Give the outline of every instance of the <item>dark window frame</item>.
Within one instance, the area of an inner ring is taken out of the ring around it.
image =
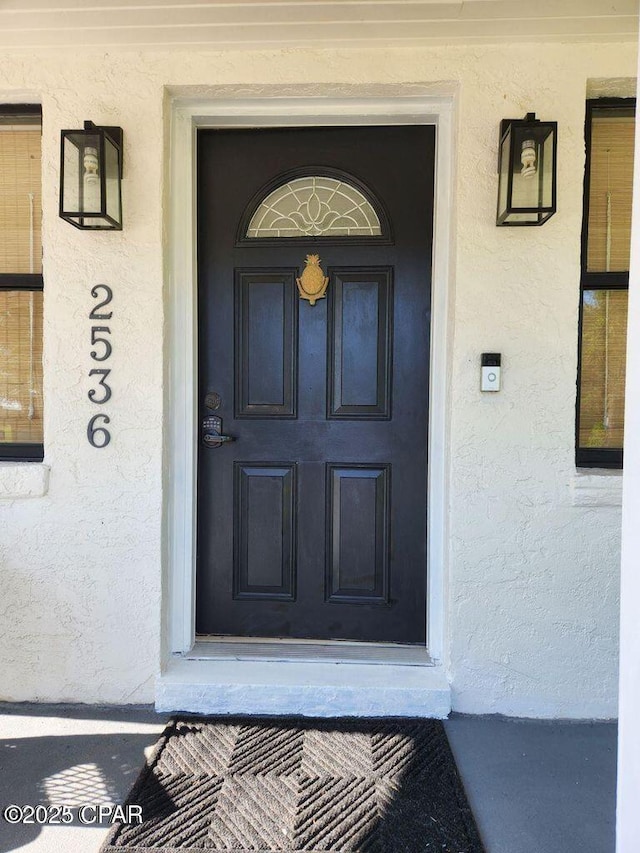
[[[581,266],[578,337],[578,361],[575,428],[575,461],[577,467],[619,469],[623,467],[623,449],[605,448],[580,448],[580,410],[584,295],[585,291],[600,290],[629,291],[629,271],[601,272],[588,272],[587,267],[587,254],[590,187],[591,153],[592,121],[594,111],[623,108],[636,110],[636,98],[597,98],[586,101],[585,134],[585,151],[586,155],[584,183],[582,231],[581,236]]]
[[[0,442],[0,461],[41,462],[44,457],[44,445],[34,443]],[[0,291],[43,291],[43,274],[15,273],[0,273]],[[40,105],[28,104],[0,104],[0,119],[8,118],[15,120],[36,116],[40,119],[40,125],[42,129],[42,110]]]

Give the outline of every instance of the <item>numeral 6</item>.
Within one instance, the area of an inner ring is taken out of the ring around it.
[[[103,426],[95,426],[96,422],[101,418],[105,424],[110,424],[110,417],[101,413],[92,417],[89,422],[87,429],[87,437],[90,444],[96,448],[103,448],[107,446],[111,439],[110,432]],[[100,434],[102,437],[100,441],[96,440]]]

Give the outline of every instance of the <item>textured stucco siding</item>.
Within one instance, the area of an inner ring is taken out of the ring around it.
[[[452,297],[449,532],[447,576],[447,656],[455,710],[543,716],[612,717],[616,712],[620,509],[616,506],[575,505],[573,449],[582,190],[584,101],[589,78],[626,78],[635,75],[635,46],[625,45],[523,45],[394,50],[329,51],[120,53],[64,56],[46,52],[0,56],[0,101],[41,100],[43,107],[43,231],[45,290],[45,448],[48,477],[28,478],[24,493],[11,480],[10,466],[0,472],[0,699],[99,702],[148,702],[154,699],[154,679],[161,665],[164,361],[163,265],[167,88],[229,86],[308,84],[319,97],[347,84],[451,83],[456,92],[457,126],[454,232],[455,293]],[[124,229],[121,233],[80,233],[57,217],[59,131],[86,120],[123,126],[125,136]],[[540,229],[495,229],[497,131],[500,120],[534,110],[542,118],[559,120],[558,214]],[[111,445],[104,451],[92,450],[85,439],[86,423],[96,409],[88,399],[90,287],[102,281],[113,287]],[[486,350],[503,352],[503,391],[489,396],[479,393],[479,353]]]

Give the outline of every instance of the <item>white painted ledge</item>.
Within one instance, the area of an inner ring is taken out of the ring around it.
[[[603,506],[622,507],[622,471],[618,470],[609,471],[602,469],[595,473],[591,470],[577,470],[571,481],[571,498],[573,506],[592,507]]]
[[[450,686],[442,667],[335,663],[312,663],[242,660],[201,660],[173,659],[156,682],[156,709],[161,712],[179,711],[208,714],[296,715],[322,717],[352,716],[359,717],[395,716],[445,719],[451,710]]]
[[[0,500],[7,500],[42,497],[48,492],[50,467],[41,463],[25,462],[0,462]]]

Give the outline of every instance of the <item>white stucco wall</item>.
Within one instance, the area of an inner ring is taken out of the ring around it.
[[[640,548],[640,529],[638,522],[640,511],[640,384],[633,379],[627,383],[625,401],[625,423],[630,440],[626,441],[622,536],[621,574],[620,659],[616,853],[636,853],[640,836],[640,813],[637,806],[640,783],[640,732],[637,724],[640,714],[640,633],[638,629],[638,609],[640,605],[640,575],[638,571]],[[631,255],[629,308],[629,330],[627,352],[628,376],[635,377],[640,369],[640,207],[640,135],[636,134],[636,157],[634,167],[634,206]]]
[[[165,144],[164,87],[310,83],[319,95],[343,84],[456,82],[459,122],[457,195],[450,438],[450,557],[448,569],[448,657],[455,710],[545,716],[609,717],[616,715],[619,513],[614,492],[590,478],[590,491],[577,488],[573,457],[577,322],[582,198],[584,100],[588,78],[621,78],[635,76],[635,46],[550,44],[371,51],[285,51],[269,53],[114,53],[95,56],[15,53],[0,57],[0,101],[41,100],[43,107],[43,171],[45,310],[45,463],[50,466],[48,491],[27,477],[27,498],[16,498],[16,472],[0,467],[0,699],[100,702],[148,702],[154,699],[153,683],[161,662],[163,363],[163,200]],[[121,233],[80,233],[57,217],[59,131],[87,120],[122,126],[125,134],[124,229]],[[541,229],[495,229],[497,133],[500,119],[530,112],[559,121],[559,212]],[[113,287],[112,443],[105,451],[92,450],[85,438],[87,420],[96,410],[85,396],[88,388],[90,287],[102,281]],[[491,396],[479,394],[479,354],[486,350],[503,352],[503,392]]]

